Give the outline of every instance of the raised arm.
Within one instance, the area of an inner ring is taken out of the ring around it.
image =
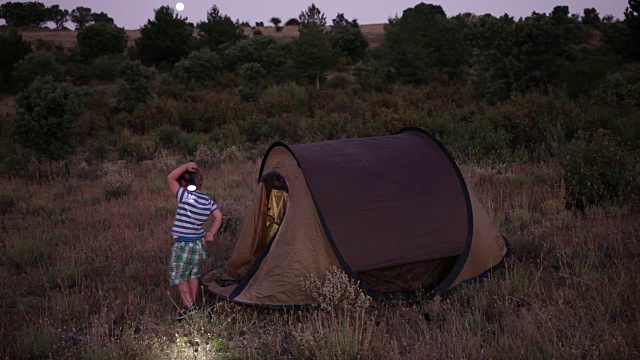
[[[186,171],[197,171],[197,164],[194,162],[189,162],[178,167],[168,174],[167,179],[167,185],[173,194],[175,195],[180,187],[179,181],[178,180],[182,174]]]

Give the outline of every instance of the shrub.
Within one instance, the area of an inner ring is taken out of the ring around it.
[[[186,85],[190,85],[195,84],[200,85],[212,81],[216,73],[221,70],[222,64],[220,58],[216,53],[213,53],[207,48],[192,52],[187,57],[176,63],[174,70],[175,76],[179,81]]]
[[[592,98],[594,102],[617,109],[621,112],[625,112],[631,108],[640,106],[640,66],[636,66],[625,72],[616,73],[608,76],[598,88],[593,93]]]
[[[90,67],[90,74],[93,78],[104,81],[116,81],[116,73],[120,65],[125,59],[124,55],[120,54],[110,54],[101,56],[95,59]]]
[[[41,231],[34,229],[29,231],[28,236],[22,236],[18,239],[11,239],[6,244],[6,248],[2,256],[7,258],[8,261],[16,266],[25,267],[36,264],[46,259],[50,256],[52,251],[55,246],[47,235]],[[37,206],[23,210],[27,213],[36,215],[40,215],[47,212],[45,207]]]
[[[131,193],[133,180],[133,173],[125,167],[124,163],[120,162],[116,163],[105,163],[103,166],[103,176],[105,198],[109,200],[116,199],[129,195]]]
[[[186,87],[172,76],[168,74],[159,74],[158,86],[156,92],[158,97],[165,97],[170,99],[179,100],[184,99],[188,91]]]
[[[20,93],[16,99],[19,109],[19,113],[16,119],[14,132],[20,145],[35,152],[39,155],[49,159],[60,159],[66,157],[71,150],[71,146],[74,122],[82,114],[84,92],[67,83],[59,83],[49,76],[37,79],[24,92]]]
[[[178,138],[178,147],[179,151],[186,155],[193,156],[197,151],[200,146],[206,142],[206,135],[195,133],[182,133]]]
[[[79,275],[78,271],[72,263],[60,263],[60,264],[49,268],[46,278],[46,282],[48,286],[52,288],[65,289],[70,289],[76,286],[79,279]]]
[[[49,324],[45,324],[38,326],[25,326],[17,337],[16,350],[16,356],[21,359],[39,359],[50,358],[54,353],[59,340],[53,328]]]
[[[579,133],[576,139],[565,148],[562,155],[561,162],[564,173],[564,184],[569,204],[581,208],[593,204],[603,204],[607,202],[617,202],[638,196],[638,183],[640,171],[637,167],[638,155],[624,145],[620,143],[619,139],[612,135],[609,131],[599,129],[590,133]]]
[[[62,65],[58,64],[53,54],[45,52],[30,53],[23,59],[14,65],[14,71],[12,74],[14,81],[16,84],[19,91],[27,87],[39,76],[49,76],[58,82],[64,79],[64,68]]]
[[[155,69],[146,67],[139,62],[125,61],[118,68],[116,73],[118,86],[118,95],[116,107],[120,110],[131,114],[139,104],[149,103],[153,96],[152,92],[153,88],[152,81],[156,75]]]
[[[152,159],[155,152],[155,147],[153,143],[140,136],[125,136],[119,141],[118,150],[119,159],[132,163],[137,163]]]
[[[172,148],[177,146],[179,141],[179,137],[182,133],[182,131],[179,127],[175,126],[167,125],[163,125],[156,130],[151,136],[152,140],[158,148]]]
[[[2,49],[0,57],[0,91],[4,91],[9,90],[13,83],[12,74],[15,64],[21,60],[28,54],[32,52],[31,45],[28,41],[24,40],[21,34],[16,29],[12,29],[6,33],[0,33],[0,49]]]
[[[322,310],[333,310],[337,308],[353,307],[357,309],[365,309],[369,307],[371,300],[358,286],[347,273],[334,265],[329,268],[322,280],[310,275],[303,279],[302,284],[305,291],[314,298]]]
[[[353,82],[352,77],[348,75],[342,73],[338,73],[328,79],[326,84],[329,88],[336,89],[343,89],[345,88]]]
[[[239,68],[238,72],[242,80],[247,84],[253,84],[258,86],[264,79],[266,75],[265,71],[261,65],[257,63],[246,63]]]
[[[244,86],[238,89],[238,94],[240,98],[243,102],[250,102],[254,103],[259,101],[260,97],[260,91],[257,87],[251,86]]]
[[[293,83],[287,83],[285,84],[273,86],[266,89],[261,99],[261,105],[260,112],[265,114],[268,116],[277,116],[283,113],[297,113],[303,115],[307,114],[308,99],[306,94],[304,88]]]

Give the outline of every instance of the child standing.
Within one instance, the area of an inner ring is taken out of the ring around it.
[[[202,175],[195,162],[191,161],[176,168],[167,176],[167,185],[178,201],[178,207],[171,232],[175,240],[172,250],[172,254],[169,266],[169,276],[170,284],[178,288],[182,304],[174,319],[179,320],[196,309],[196,299],[199,285],[198,281],[203,261],[206,257],[206,249],[205,242],[213,242],[222,223],[223,215],[213,200],[206,195],[198,191],[202,185],[203,180]],[[215,220],[208,232],[203,229],[203,225],[210,215]],[[197,189],[193,189],[190,185],[195,185]]]

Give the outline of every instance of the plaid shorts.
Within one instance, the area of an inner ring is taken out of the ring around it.
[[[204,239],[192,242],[176,242],[172,248],[172,254],[169,266],[169,281],[172,286],[186,282],[191,278],[195,278],[199,277],[203,260],[206,258],[206,249]]]

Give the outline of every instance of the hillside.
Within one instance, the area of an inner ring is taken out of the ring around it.
[[[25,39],[33,42],[37,39],[41,39],[61,44],[65,48],[69,48],[74,46],[76,41],[76,31],[72,30],[56,30],[48,29],[19,29]],[[384,24],[369,24],[360,26],[362,33],[368,41],[371,47],[377,47],[384,41]],[[269,36],[290,41],[298,36],[298,26],[285,26],[280,32],[276,32],[275,27],[271,26],[253,28],[262,31],[263,35]],[[137,28],[136,30],[126,30],[130,45],[139,36],[140,32]],[[250,28],[245,28],[245,34],[248,36],[253,36],[253,30]]]

